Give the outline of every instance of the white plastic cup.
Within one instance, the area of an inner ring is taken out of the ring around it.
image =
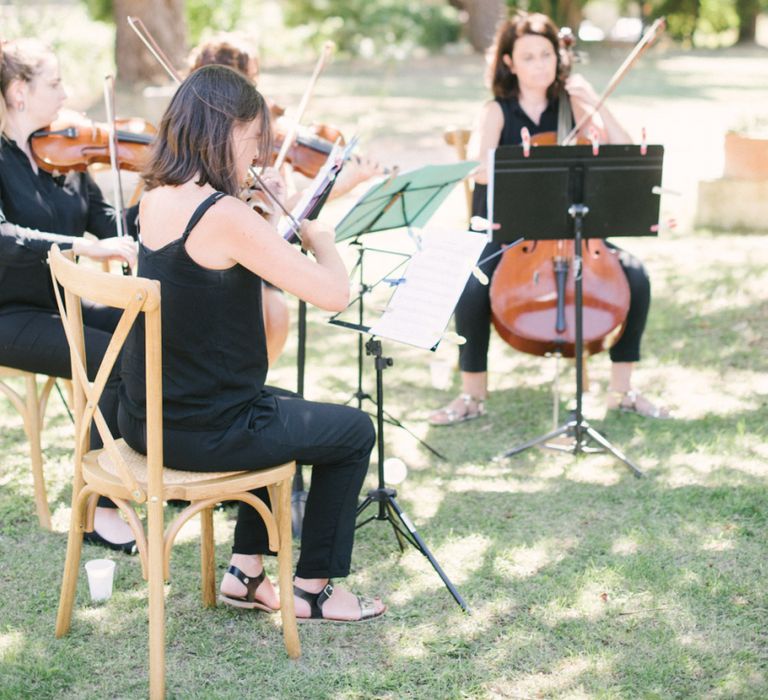
[[[85,567],[87,574],[91,600],[95,602],[107,600],[111,597],[112,593],[115,565],[115,561],[108,559],[96,559],[85,562]]]

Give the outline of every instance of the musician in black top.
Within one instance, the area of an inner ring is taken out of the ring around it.
[[[261,165],[271,153],[271,129],[264,99],[247,79],[230,68],[211,64],[192,73],[181,85],[163,117],[143,179],[147,189],[140,206],[139,275],[160,280],[162,293],[163,415],[164,463],[171,468],[206,470],[261,469],[292,460],[313,465],[294,589],[297,617],[355,621],[378,616],[386,609],[379,599],[368,600],[332,585],[329,579],[349,574],[357,504],[375,437],[369,416],[351,407],[307,401],[295,395],[265,386],[268,364],[261,298],[263,279],[321,308],[336,311],[346,307],[349,294],[347,272],[335,248],[333,230],[317,221],[302,224],[302,246],[314,257],[306,256],[279,236],[272,225],[236,196],[255,158]],[[240,504],[232,556],[221,586],[221,600],[235,607],[274,610],[281,604],[269,579],[264,576],[262,556],[269,553],[265,524],[250,505]],[[143,327],[139,322],[126,343],[123,355],[119,423],[123,437],[135,450],[146,452],[146,419]],[[267,500],[265,488],[257,494]]]
[[[477,171],[473,196],[473,215],[487,218],[487,152],[501,145],[520,145],[523,127],[531,134],[558,131],[560,85],[564,88],[577,121],[600,101],[594,90],[582,76],[574,74],[563,80],[557,27],[546,15],[520,13],[501,25],[497,34],[490,71],[490,80],[495,98],[484,105],[477,127],[473,133],[470,146],[481,165]],[[430,415],[429,422],[433,425],[450,425],[483,416],[488,391],[487,358],[490,336],[490,307],[489,288],[471,276],[455,310],[456,331],[467,340],[459,349],[462,390],[460,396]],[[625,329],[620,340],[609,350],[612,362],[608,406],[656,418],[668,417],[669,411],[654,404],[631,387],[633,365],[640,359],[640,345],[650,304],[650,282],[641,261],[625,251],[619,251],[619,260],[629,283],[631,299]],[[595,129],[601,143],[630,143],[629,136],[607,107],[602,106],[585,125],[585,133]],[[481,257],[485,262],[481,267],[490,280],[500,259],[499,244],[489,243]]]
[[[121,259],[132,264],[135,260],[135,240],[117,237],[115,211],[104,199],[98,187],[88,174],[72,171],[64,175],[54,176],[38,167],[32,155],[29,138],[33,132],[51,123],[56,117],[66,97],[55,56],[45,46],[33,40],[4,41],[0,49],[0,182],[0,365],[56,377],[70,378],[71,370],[67,342],[57,309],[46,258],[52,244],[95,259]],[[109,500],[102,499],[96,511],[95,533],[85,533],[88,541],[130,551],[134,548],[132,533]],[[109,333],[117,324],[117,315],[109,309],[86,305],[84,312],[89,372],[95,372],[107,346]],[[106,419],[116,426],[118,377],[116,373],[105,393],[101,407]],[[86,231],[96,236],[98,240],[82,238]]]

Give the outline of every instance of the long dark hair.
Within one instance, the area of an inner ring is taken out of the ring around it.
[[[517,39],[526,35],[540,36],[551,42],[557,58],[556,76],[555,80],[548,90],[548,98],[556,96],[562,84],[564,70],[560,51],[559,30],[553,21],[546,15],[539,13],[518,12],[512,19],[504,21],[499,27],[495,40],[492,46],[493,56],[490,73],[490,82],[494,96],[504,98],[519,97],[519,86],[516,74],[512,73],[503,60],[504,55],[511,56]]]
[[[236,196],[240,187],[237,178],[232,138],[233,127],[237,124],[258,120],[260,129],[259,158],[265,164],[272,151],[272,135],[269,112],[262,96],[248,80],[233,69],[218,65],[208,65],[194,72],[179,87],[164,114],[152,149],[149,161],[142,173],[142,177],[148,190],[165,185],[180,185],[195,177],[198,185],[210,184],[215,190]]]

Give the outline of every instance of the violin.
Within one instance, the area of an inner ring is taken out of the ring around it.
[[[315,124],[308,127],[301,126],[297,129],[294,141],[288,148],[285,159],[296,171],[310,178],[315,177],[326,161],[336,141],[343,145],[345,141],[343,136],[339,130],[331,126],[320,124]],[[287,132],[278,124],[275,130],[274,138],[275,160],[283,147]]]
[[[59,119],[46,128],[35,132],[31,135],[30,142],[33,156],[38,166],[49,172],[85,171],[92,163],[110,163],[110,131],[107,125],[88,121],[79,116],[74,120],[70,115]],[[141,118],[125,118],[115,120],[117,148],[117,157],[120,168],[132,171],[141,171],[148,154],[148,146],[152,143],[156,130],[152,124]]]
[[[575,357],[575,284],[573,278],[574,240],[527,241],[504,252],[493,276],[490,289],[491,316],[494,326],[501,337],[514,348],[530,354],[541,355],[557,352],[566,357]],[[598,238],[584,241],[581,262],[583,297],[583,346],[586,353],[593,354],[609,347],[620,339],[630,304],[630,289],[616,252]],[[533,147],[566,143],[572,119],[567,93],[562,88],[559,97],[558,133],[546,132],[529,137]],[[566,74],[571,64],[572,35],[569,31],[561,33],[561,64]]]

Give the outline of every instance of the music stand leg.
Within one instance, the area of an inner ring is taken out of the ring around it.
[[[356,529],[374,520],[388,521],[394,530],[401,552],[405,550],[405,543],[410,544],[426,557],[460,607],[466,612],[470,612],[469,608],[415,529],[414,525],[398,504],[396,500],[397,490],[386,487],[384,475],[384,422],[383,395],[383,370],[393,365],[392,359],[382,356],[381,342],[372,338],[366,342],[366,353],[373,356],[376,371],[377,391],[376,399],[377,411],[376,416],[377,424],[378,488],[369,490],[366,497],[357,508],[358,518],[369,506],[378,504],[378,512],[357,524]]]
[[[589,210],[582,204],[573,204],[568,211],[574,221],[575,285],[575,353],[576,375],[576,407],[573,419],[545,434],[505,451],[499,458],[515,455],[531,447],[543,444],[544,448],[576,454],[603,451],[608,451],[631,470],[635,477],[640,478],[645,475],[640,468],[596,430],[590,426],[583,416],[582,407],[583,381],[583,294],[581,269],[582,249],[582,220]],[[564,434],[573,437],[569,445],[547,444],[549,440]],[[590,438],[600,445],[600,449],[590,448],[586,443],[586,438]]]

